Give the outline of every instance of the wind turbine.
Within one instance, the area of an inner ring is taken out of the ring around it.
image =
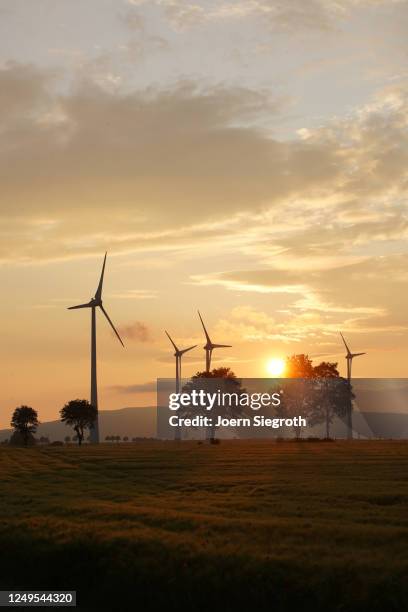
[[[180,392],[181,372],[181,361],[183,354],[191,350],[197,346],[197,345],[192,346],[182,350],[178,349],[178,348],[167,331],[165,329],[165,332],[169,339],[175,350],[174,355],[176,359],[176,392],[178,393]]]
[[[181,373],[181,362],[183,354],[191,350],[197,346],[197,345],[192,346],[182,350],[179,350],[178,348],[167,331],[165,329],[165,332],[169,339],[175,350],[174,355],[176,359],[176,393],[180,393]],[[181,427],[177,426],[175,429],[175,440],[181,440]]]
[[[67,308],[70,310],[72,309],[91,308],[91,394],[90,403],[98,410],[97,377],[96,335],[96,308],[100,308],[121,344],[124,345],[120,336],[103,306],[102,297],[102,292],[105,268],[107,253],[105,253],[100,280],[94,297],[87,303],[74,306]],[[99,443],[99,431],[98,414],[95,423],[90,432],[90,438],[92,443]]]
[[[344,338],[342,333],[340,332],[341,337],[345,346],[347,353],[345,357],[347,361],[347,378],[349,387],[351,392],[351,383],[352,363],[354,358],[360,356],[365,355],[365,352],[353,353],[350,350]],[[347,426],[348,430],[348,439],[352,439],[353,435],[352,434],[352,422],[351,397],[350,399],[350,405],[347,416],[348,420]]]
[[[230,345],[216,344],[212,343],[201,316],[200,311],[198,311],[199,318],[200,318],[207,341],[205,346],[203,347],[206,352],[206,372],[210,372],[212,352],[214,348],[229,348],[232,346]]]
[[[351,380],[352,362],[354,358],[366,354],[365,352],[355,353],[351,353],[351,352],[341,332],[340,333],[347,352],[345,358],[347,361],[347,378],[350,384]]]

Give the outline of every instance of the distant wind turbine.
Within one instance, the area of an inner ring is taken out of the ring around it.
[[[100,280],[94,297],[87,303],[82,304],[67,308],[72,309],[91,308],[91,394],[90,403],[98,410],[97,377],[97,366],[96,343],[96,308],[100,308],[110,325],[119,341],[124,346],[121,338],[103,306],[102,299],[102,291],[104,276],[107,253],[105,253]],[[99,430],[98,415],[94,425],[90,432],[90,439],[92,443],[99,443]]]
[[[187,348],[182,350],[178,349],[178,348],[167,331],[165,329],[165,332],[174,348],[175,351],[174,356],[176,359],[176,392],[178,393],[180,392],[181,372],[181,362],[183,354],[191,350],[198,345],[191,346]]]
[[[165,329],[165,332],[174,348],[175,351],[174,356],[176,359],[176,393],[180,393],[181,381],[181,363],[183,354],[191,350],[197,346],[197,345],[192,346],[182,350],[178,349],[178,348],[169,334]],[[181,429],[178,425],[175,429],[175,440],[181,440]]]
[[[355,357],[361,356],[366,354],[365,352],[353,353],[350,351],[349,347],[346,342],[342,333],[340,332],[341,337],[345,346],[347,352],[345,358],[347,361],[347,378],[350,388],[351,386],[352,362]],[[351,408],[348,412],[348,438],[352,440],[352,413]]]
[[[203,347],[206,352],[206,372],[210,372],[211,364],[212,351],[216,348],[229,348],[232,346],[230,345],[216,344],[212,343],[201,316],[200,311],[197,312],[201,321],[206,338],[206,345]]]

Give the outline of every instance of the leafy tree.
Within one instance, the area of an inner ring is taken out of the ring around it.
[[[23,405],[17,408],[16,408],[12,416],[11,425],[14,429],[21,437],[25,446],[27,446],[30,439],[36,431],[39,424],[37,411],[28,406]]]
[[[340,376],[337,367],[339,363],[329,362],[322,362],[313,368],[314,377],[319,378],[337,378]]]
[[[129,439],[128,436],[124,436],[123,439],[124,442],[128,442]]]
[[[313,406],[315,387],[314,380],[310,378],[303,378],[293,379],[281,384],[281,403],[276,409],[277,416],[280,418],[293,419],[300,416],[305,418],[309,417]],[[296,438],[300,437],[302,426],[293,424],[293,428]]]
[[[234,372],[228,367],[215,368],[209,372],[205,371],[197,372],[187,384],[183,388],[183,392],[190,393],[194,389],[198,391],[202,389],[211,391],[220,390],[221,393],[234,393],[239,395],[245,392],[241,385],[241,381],[236,376]],[[225,417],[236,417],[245,410],[239,405],[219,405],[215,403],[212,413],[213,421],[215,420],[215,414]],[[216,427],[215,424],[207,428],[206,437],[212,444],[216,443]],[[196,409],[190,407],[183,409],[178,409],[181,416],[197,414]],[[216,387],[207,379],[217,379],[218,382]]]
[[[326,431],[326,439],[330,439],[330,426],[336,416],[341,418],[346,416],[353,396],[347,380],[339,376],[328,376],[319,378],[315,380],[316,388],[315,401],[310,416],[310,422],[312,425],[324,422]]]
[[[285,370],[287,378],[314,378],[314,370],[313,366],[312,361],[307,355],[303,354],[295,354],[286,358],[286,365]]]
[[[105,441],[111,441],[112,437],[113,436],[107,435],[105,437]]]
[[[76,399],[68,402],[60,411],[61,421],[73,428],[76,433],[76,437],[79,445],[81,445],[84,438],[84,433],[85,429],[91,429],[93,426],[97,417],[97,409],[84,399]]]
[[[304,416],[312,426],[324,422],[326,430],[326,438],[330,438],[330,426],[335,416],[344,417],[351,404],[350,390],[345,379],[341,378],[337,367],[338,363],[324,361],[315,366],[307,355],[299,354],[287,358],[287,377],[299,379],[283,385],[284,395],[279,411],[284,417]],[[295,428],[296,437],[300,437],[300,430]]]

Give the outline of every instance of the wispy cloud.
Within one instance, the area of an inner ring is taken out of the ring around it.
[[[149,341],[151,338],[151,333],[147,325],[139,321],[134,322],[126,325],[119,326],[118,331],[120,335],[123,339],[127,339],[136,342],[140,342],[144,343]]]

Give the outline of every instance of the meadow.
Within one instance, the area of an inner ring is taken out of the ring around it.
[[[208,610],[315,610],[338,611],[353,610],[388,611],[408,609],[408,444],[402,441],[306,442],[243,441],[235,440],[212,446],[195,442],[147,442],[90,446],[18,448],[0,447],[1,504],[0,509],[0,589],[76,589],[80,609],[125,609]]]

